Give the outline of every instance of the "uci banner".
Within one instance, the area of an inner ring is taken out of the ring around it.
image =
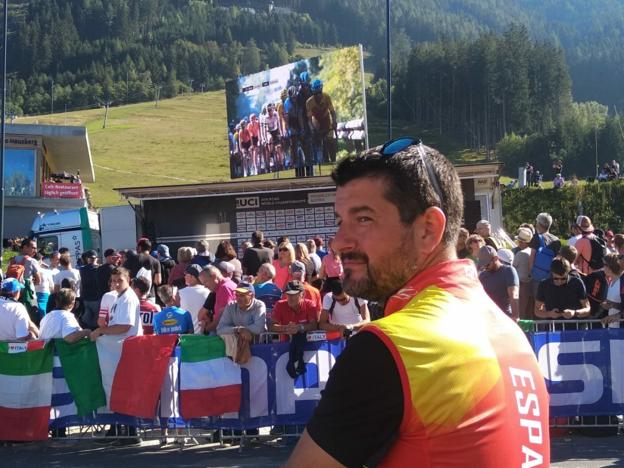
[[[580,331],[538,332],[529,336],[547,385],[550,396],[550,417],[609,415],[624,414],[624,329],[614,328]]]

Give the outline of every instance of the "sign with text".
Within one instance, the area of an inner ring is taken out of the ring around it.
[[[42,185],[42,198],[51,198],[80,199],[84,198],[82,184],[78,183],[65,183],[43,182]]]
[[[550,412],[552,417],[571,416],[615,415],[624,413],[624,362],[621,358],[624,354],[624,329],[609,328],[603,329],[580,331],[547,332],[531,334],[530,338],[542,372],[545,378],[550,397]]]

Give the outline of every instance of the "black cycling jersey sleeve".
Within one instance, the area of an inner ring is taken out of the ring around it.
[[[399,373],[390,352],[378,337],[368,332],[361,332],[352,337],[330,372],[330,376],[316,411],[307,426],[308,433],[318,445],[335,459],[346,466],[374,465],[393,441],[398,431],[403,416],[403,393]]]

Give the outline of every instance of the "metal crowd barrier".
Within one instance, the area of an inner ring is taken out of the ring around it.
[[[554,433],[561,435],[568,434],[577,430],[586,430],[590,435],[592,430],[607,429],[613,429],[613,434],[620,434],[624,433],[624,415],[596,415],[594,416],[576,416],[551,418],[550,426]],[[601,319],[583,319],[573,320],[559,319],[557,320],[527,320],[523,321],[522,328],[528,333],[569,331],[579,331],[608,328],[608,325],[603,325]],[[624,319],[620,319],[615,322],[622,322]]]

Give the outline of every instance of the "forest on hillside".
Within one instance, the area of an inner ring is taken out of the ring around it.
[[[540,166],[549,166],[550,160],[565,159],[569,168],[582,176],[595,172],[594,160],[624,159],[624,132],[616,109],[624,107],[624,2],[620,0],[581,0],[419,0],[392,0],[393,46],[394,116],[463,140],[466,146],[503,160],[509,173],[523,160],[534,160]],[[292,61],[300,44],[332,47],[362,43],[368,55],[366,66],[373,75],[367,94],[369,117],[385,118],[385,1],[375,0],[12,0],[9,22],[8,112],[13,115],[35,114],[144,101],[195,91],[223,89],[226,80]]]
[[[157,96],[168,97],[192,90],[222,89],[225,80],[292,60],[297,43],[332,46],[362,43],[371,56],[368,62],[377,77],[383,76],[385,48],[384,2],[380,0],[133,0],[12,0],[9,21],[9,97],[11,113],[18,115],[43,113],[61,109],[145,101]],[[624,108],[621,84],[624,80],[624,3],[620,0],[592,0],[590,9],[586,0],[526,0],[520,3],[501,0],[392,0],[393,36],[393,57],[397,70],[407,66],[413,46],[424,42],[476,40],[488,33],[502,34],[512,24],[523,24],[532,39],[562,49],[572,78],[572,88],[576,101],[594,100],[610,106],[617,104]]]

